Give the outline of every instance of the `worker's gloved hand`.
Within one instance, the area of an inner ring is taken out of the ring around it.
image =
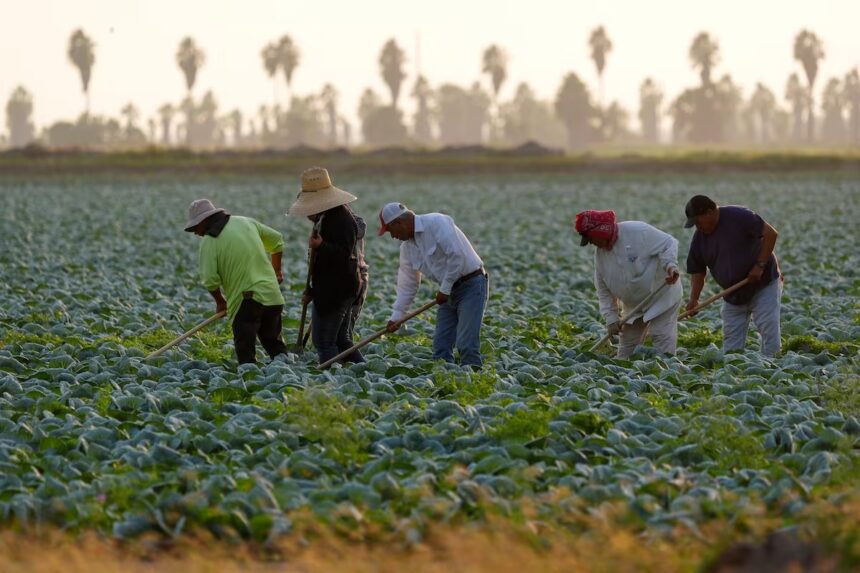
[[[619,334],[621,330],[621,323],[618,321],[612,323],[607,326],[607,331],[610,336],[615,336]]]
[[[400,326],[400,323],[396,321],[389,321],[387,324],[386,330],[390,333],[392,333],[398,330]]]

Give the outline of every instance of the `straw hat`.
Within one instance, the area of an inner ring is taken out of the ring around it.
[[[197,225],[209,217],[217,213],[225,212],[224,208],[216,208],[210,199],[198,199],[192,202],[189,207],[188,219],[185,225],[185,231],[192,232]]]
[[[301,179],[301,189],[296,200],[290,208],[288,215],[301,216],[308,216],[320,213],[335,207],[347,204],[355,201],[357,197],[334,186],[331,181],[328,171],[324,168],[313,167],[303,171]]]

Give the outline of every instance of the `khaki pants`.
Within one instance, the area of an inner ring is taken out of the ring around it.
[[[680,305],[680,301],[647,323],[640,317],[632,323],[624,324],[620,334],[620,338],[617,353],[618,358],[628,358],[634,351],[637,346],[643,343],[646,336],[650,333],[654,347],[661,353],[672,355],[676,354],[677,338],[677,323],[678,309]]]

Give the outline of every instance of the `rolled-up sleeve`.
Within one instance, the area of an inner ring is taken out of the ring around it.
[[[283,252],[285,245],[282,234],[279,232],[255,220],[254,222],[262,241],[266,252],[270,254]]]
[[[199,272],[201,281],[204,287],[210,292],[219,289],[222,283],[222,280],[218,270],[216,250],[212,241],[208,237],[204,237],[199,249]]]
[[[400,258],[397,280],[397,294],[390,320],[397,321],[403,318],[412,304],[420,284],[421,273],[416,270],[409,259],[406,245],[401,245]]]

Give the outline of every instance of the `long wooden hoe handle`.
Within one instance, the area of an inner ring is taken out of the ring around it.
[[[659,287],[652,292],[622,318],[618,320],[622,326],[626,321],[630,317],[646,308],[667,285],[664,281]],[[600,347],[611,338],[612,334],[608,333],[591,347],[590,351],[593,352]]]
[[[208,318],[199,324],[183,334],[147,356],[146,355],[145,361],[159,356],[172,347],[182,342],[210,324],[226,316],[226,311],[221,311]]]
[[[731,286],[710,297],[694,308],[679,315],[678,320],[684,320],[693,314],[698,312],[705,307],[739,289],[748,284],[749,280],[750,279],[746,278]]]
[[[320,364],[320,369],[326,369],[337,361],[342,359],[357,350],[365,346],[389,332],[386,327],[363,339],[353,346],[330,359]],[[425,304],[404,317],[396,323],[398,327],[409,320],[438,304],[436,299]]]
[[[300,325],[297,337],[296,347],[303,347],[304,333],[306,319],[309,302],[303,302],[300,321]],[[312,250],[309,249],[308,254],[308,267],[306,283],[306,291],[310,286],[313,265],[313,255]]]

